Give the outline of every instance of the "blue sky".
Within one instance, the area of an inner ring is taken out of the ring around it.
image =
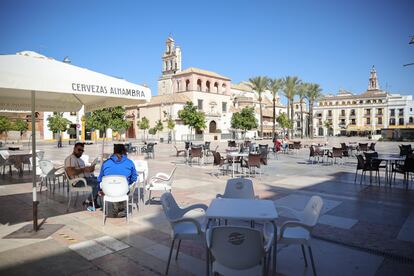
[[[166,37],[171,33],[183,52],[183,68],[196,67],[217,72],[230,78],[236,83],[258,75],[273,77],[296,75],[305,81],[319,83],[325,93],[336,93],[340,88],[360,93],[367,89],[369,72],[372,65],[376,66],[381,88],[397,93],[414,95],[414,65],[403,68],[403,64],[414,62],[414,45],[409,45],[410,36],[414,35],[414,1],[391,0],[295,1],[193,1],[30,1],[12,1],[2,0],[0,4],[0,54],[9,54],[24,50],[31,50],[61,60],[68,55],[73,64],[110,75],[121,77],[136,83],[147,83],[156,96],[157,81],[161,73],[161,56],[164,50]]]

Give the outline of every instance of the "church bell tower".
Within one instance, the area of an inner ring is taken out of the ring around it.
[[[162,56],[162,74],[158,82],[158,95],[172,94],[172,76],[177,73],[181,71],[181,50],[179,46],[175,46],[175,42],[171,35],[166,39],[166,46],[165,51]]]
[[[377,78],[376,70],[374,66],[373,65],[370,74],[368,89],[369,90],[380,90]]]

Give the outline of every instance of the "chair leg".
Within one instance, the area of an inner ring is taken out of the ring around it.
[[[175,260],[179,259],[178,258],[178,256],[180,248],[181,243],[181,239],[179,239],[177,248],[176,253]]]
[[[358,170],[356,170],[354,182],[355,184],[357,179],[357,174]]]
[[[106,202],[104,197],[103,199],[103,225],[105,225],[106,215]]]
[[[307,259],[304,246],[302,243],[301,246],[302,251],[305,264],[305,268],[306,267],[308,266]]]
[[[127,196],[126,205],[126,222],[129,223],[129,200]]]
[[[68,196],[69,198],[68,202],[67,211],[69,211],[71,199],[71,193],[69,193]]]
[[[165,274],[167,275],[168,273],[170,263],[173,249],[174,247],[175,237],[172,241],[170,250],[169,255],[169,256],[168,260]]]
[[[316,272],[314,261],[312,252],[311,247],[312,246],[308,246],[309,253],[311,261],[313,273],[314,275],[315,276],[317,275]]]

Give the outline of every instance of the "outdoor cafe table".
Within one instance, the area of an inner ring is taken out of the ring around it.
[[[217,198],[212,200],[206,212],[206,218],[208,219],[207,228],[208,228],[211,220],[218,219],[224,219],[233,220],[269,222],[273,224],[274,231],[273,252],[273,260],[272,269],[273,275],[276,275],[276,265],[277,243],[277,228],[276,221],[278,218],[278,214],[273,202],[270,200],[248,199]],[[207,275],[209,275],[209,252],[207,252]]]
[[[232,158],[232,177],[234,178],[235,165],[236,157],[248,157],[249,154],[247,153],[234,152],[231,152],[227,153],[227,156]]]
[[[392,165],[398,162],[401,162],[405,160],[405,156],[401,156],[398,154],[379,154],[378,157],[373,157],[372,159],[384,161],[386,162],[386,167],[385,177],[387,183],[387,180],[390,185],[391,185],[392,173]]]
[[[18,170],[20,175],[24,174],[23,173],[23,164],[26,162],[30,162],[30,157],[31,159],[32,155],[31,153],[13,153],[9,155],[8,160],[9,162],[13,164],[16,169]]]

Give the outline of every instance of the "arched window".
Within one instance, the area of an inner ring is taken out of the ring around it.
[[[165,61],[164,71],[168,70],[168,63],[169,62]]]
[[[185,89],[187,89],[184,91],[189,91],[190,80],[187,79],[186,81],[186,85]]]
[[[206,84],[206,92],[211,92],[210,85],[210,81],[207,81]]]
[[[171,59],[170,63],[170,67],[172,71],[174,69],[173,66],[173,61]]]
[[[226,92],[226,85],[224,82],[222,85],[222,91],[221,91],[224,95]]]
[[[197,82],[197,91],[201,91],[202,83],[200,79],[198,79]]]
[[[413,117],[409,117],[409,123],[413,123]]]
[[[181,91],[180,90],[180,81],[177,81],[177,92]]]
[[[219,93],[219,87],[217,82],[215,82],[214,85],[214,91],[215,93]]]

